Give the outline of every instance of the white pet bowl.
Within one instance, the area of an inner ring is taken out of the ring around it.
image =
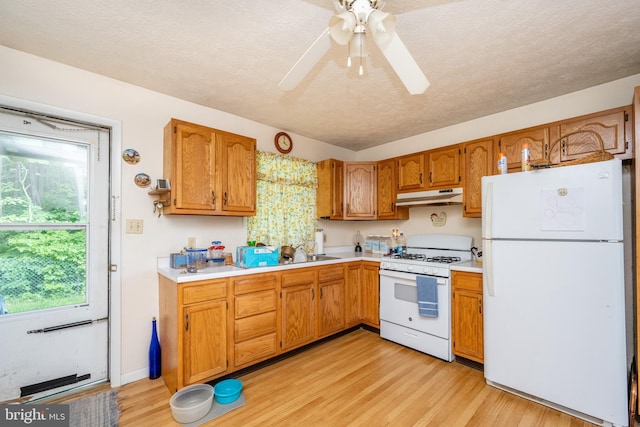
[[[210,411],[213,401],[214,390],[212,386],[207,384],[194,384],[186,387],[180,390],[173,395],[170,400],[170,404],[173,416],[176,421],[182,424],[192,423],[204,417]]]

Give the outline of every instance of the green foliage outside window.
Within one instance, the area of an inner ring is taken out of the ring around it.
[[[31,157],[3,155],[3,139],[0,141],[0,314],[13,313],[59,306],[86,303],[86,250],[87,246],[86,223],[86,172],[83,164],[52,156]]]

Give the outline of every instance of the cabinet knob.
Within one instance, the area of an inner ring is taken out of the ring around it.
[[[188,331],[189,329],[189,314],[187,314],[189,313],[185,314],[185,331]]]
[[[227,192],[224,192],[223,199],[223,203],[226,207],[227,203]]]
[[[215,201],[216,199],[215,195],[215,191],[213,191],[211,192],[212,196],[212,205],[215,205]]]

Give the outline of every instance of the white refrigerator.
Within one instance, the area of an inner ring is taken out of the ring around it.
[[[487,383],[598,424],[628,425],[627,372],[626,353],[621,160],[615,159],[609,161],[484,177],[482,181],[483,211],[482,219],[484,302],[484,372]]]

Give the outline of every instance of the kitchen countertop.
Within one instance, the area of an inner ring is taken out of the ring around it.
[[[249,268],[243,268],[232,265],[226,265],[218,267],[211,267],[201,270],[196,273],[187,273],[185,269],[174,269],[170,268],[169,258],[158,258],[157,267],[158,274],[162,275],[177,283],[183,283],[196,281],[238,276],[287,270],[300,268],[334,264],[348,262],[365,260],[366,261],[380,262],[384,255],[369,253],[348,251],[332,252],[327,251],[326,255],[338,258],[329,260],[313,261],[301,263],[280,264],[276,266]]]
[[[460,271],[476,273],[483,273],[482,267],[482,263],[478,263],[477,261],[471,260],[472,261],[467,261],[453,264],[452,263],[450,267],[452,271]]]

